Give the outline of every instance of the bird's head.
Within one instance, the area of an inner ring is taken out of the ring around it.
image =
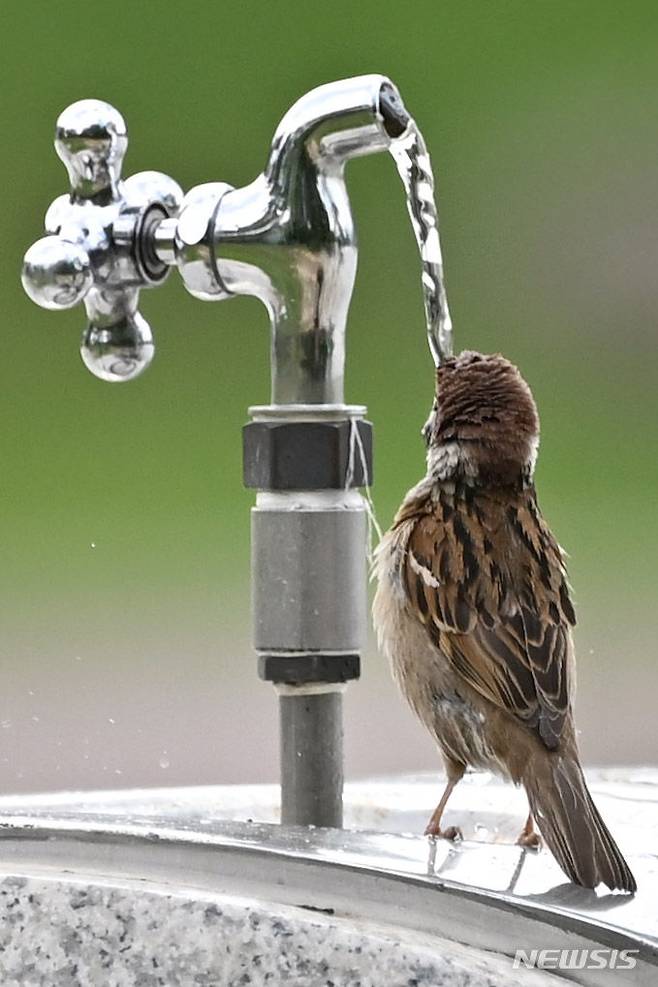
[[[428,473],[439,480],[462,480],[480,484],[529,482],[533,474],[539,442],[539,419],[532,393],[516,367],[501,355],[484,355],[466,350],[456,357],[448,359],[437,371],[436,395],[430,416],[422,431],[428,446]]]

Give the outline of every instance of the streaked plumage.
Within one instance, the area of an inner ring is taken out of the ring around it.
[[[591,800],[580,768],[573,720],[574,662],[571,628],[575,621],[562,551],[539,511],[532,478],[538,443],[539,422],[532,394],[515,367],[502,357],[465,353],[438,369],[436,402],[424,431],[428,442],[428,475],[408,493],[391,527],[378,548],[376,569],[379,582],[373,612],[381,647],[391,660],[394,674],[414,710],[437,740],[446,765],[449,786],[427,829],[440,834],[440,818],[449,792],[468,767],[493,770],[526,787],[533,815],[546,842],[571,880],[591,888],[602,881],[611,888],[635,890],[634,878]]]

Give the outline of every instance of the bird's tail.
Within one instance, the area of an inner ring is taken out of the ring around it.
[[[601,882],[611,888],[635,893],[637,886],[634,876],[599,813],[588,790],[581,767],[575,757],[556,755],[549,758],[542,757],[540,765],[533,761],[522,779],[528,795],[530,807],[544,840],[563,870],[573,882],[588,888],[594,888]]]

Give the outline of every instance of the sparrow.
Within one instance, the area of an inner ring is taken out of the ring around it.
[[[460,831],[440,827],[446,802],[467,768],[490,771],[525,788],[531,810],[518,842],[526,846],[540,845],[533,821],[564,872],[575,884],[634,892],[637,883],[593,802],[580,764],[573,713],[575,665],[572,631],[575,621],[563,552],[539,510],[533,479],[539,443],[539,418],[531,390],[515,366],[502,356],[467,352],[446,360],[437,370],[435,401],[423,432],[427,445],[427,475],[407,493],[391,527],[376,549],[375,572],[378,583],[373,606],[373,618],[381,651],[389,658],[394,676],[411,706],[437,743],[446,768],[447,786],[427,826],[426,835],[454,838]]]

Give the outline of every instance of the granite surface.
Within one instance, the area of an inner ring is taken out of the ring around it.
[[[137,887],[87,886],[59,879],[6,877],[0,885],[0,968],[2,987],[175,987],[260,985],[300,987],[522,987],[548,987],[557,983],[549,973],[511,970],[511,962],[435,938],[407,932],[401,938],[393,929],[362,922],[354,922],[291,907],[265,907],[257,901],[216,895],[189,897]]]

